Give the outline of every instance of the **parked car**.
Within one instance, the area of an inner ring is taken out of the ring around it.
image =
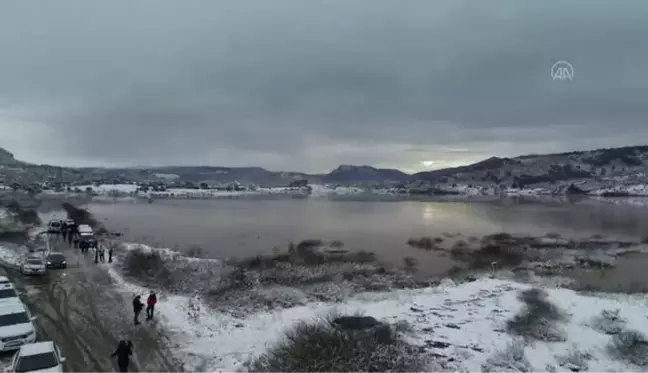
[[[59,220],[51,220],[48,224],[48,228],[47,232],[50,233],[57,234],[61,233],[62,226],[62,222]]]
[[[8,370],[10,372],[63,372],[63,363],[67,360],[62,355],[58,346],[52,341],[44,341],[21,346],[17,353],[13,357],[11,364]]]
[[[20,300],[18,291],[15,288],[13,284],[5,284],[0,286],[0,304],[17,303],[22,303],[22,301]]]
[[[11,284],[11,283],[8,278],[9,277],[4,276],[0,276],[0,285]]]
[[[26,258],[21,265],[20,270],[23,275],[45,275],[47,269],[46,265],[46,261],[44,257],[34,255],[36,256],[31,256]]]
[[[23,303],[6,303],[0,305],[0,351],[9,351],[17,349],[26,344],[33,343],[36,339],[36,330],[34,322],[36,318],[31,315]]]
[[[62,269],[67,268],[67,262],[66,258],[62,253],[58,252],[51,252],[47,255],[46,260],[46,267],[49,268],[60,268]]]
[[[92,227],[87,224],[79,224],[79,233],[80,235],[87,234],[94,234],[94,232],[92,229]]]

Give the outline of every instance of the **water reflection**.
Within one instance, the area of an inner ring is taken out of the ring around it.
[[[91,211],[112,228],[124,232],[126,239],[167,247],[199,245],[213,257],[240,256],[272,251],[273,247],[286,247],[290,241],[314,238],[329,240],[342,240],[348,247],[371,250],[400,260],[413,252],[405,243],[409,237],[438,236],[445,232],[460,232],[467,236],[477,236],[498,231],[542,234],[553,231],[564,235],[586,236],[598,233],[622,237],[642,237],[648,235],[648,209],[582,201],[555,200],[542,203],[521,199],[471,203],[460,202],[404,201],[336,201],[305,199],[267,200],[207,200],[195,201],[179,200],[157,201],[152,204],[110,204],[102,203],[90,205]]]

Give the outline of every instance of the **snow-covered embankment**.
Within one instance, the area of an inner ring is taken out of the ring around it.
[[[444,281],[441,286],[422,289],[358,294],[341,303],[324,303],[318,302],[271,312],[258,312],[239,318],[211,310],[198,299],[174,295],[162,295],[158,308],[161,321],[171,332],[178,358],[185,362],[185,368],[206,371],[229,371],[246,370],[246,362],[262,354],[275,343],[281,340],[284,331],[299,321],[312,320],[334,311],[345,313],[357,312],[390,322],[407,321],[412,328],[407,337],[412,343],[420,346],[431,358],[430,370],[480,371],[528,369],[528,371],[636,371],[642,369],[626,360],[614,357],[610,346],[614,337],[601,330],[597,320],[603,311],[619,310],[619,318],[625,320],[625,327],[648,335],[648,326],[646,322],[645,299],[641,296],[613,296],[603,297],[587,296],[565,289],[546,289],[550,301],[567,316],[556,327],[565,339],[555,342],[537,341],[526,343],[522,338],[508,334],[506,324],[526,306],[519,298],[519,292],[531,286],[504,280],[483,278],[456,286],[452,281]],[[146,295],[146,289],[127,283],[115,272],[111,271],[116,280],[121,282],[126,292]]]

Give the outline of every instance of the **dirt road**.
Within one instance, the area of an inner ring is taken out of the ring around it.
[[[134,358],[129,370],[144,372],[176,372],[182,369],[180,363],[172,360],[166,346],[167,340],[162,330],[157,325],[144,323],[134,327],[132,319],[131,299],[127,299],[114,289],[114,285],[106,270],[93,262],[92,254],[82,255],[78,249],[71,248],[60,240],[49,239],[52,250],[64,252],[68,259],[68,268],[64,270],[50,270],[47,276],[42,278],[24,278],[16,268],[5,268],[7,275],[24,294],[22,298],[34,315],[38,317],[37,324],[40,340],[53,340],[58,343],[67,359],[66,371],[78,372],[97,371],[95,372],[117,371],[116,360],[109,357],[121,339],[132,340],[134,344]]]

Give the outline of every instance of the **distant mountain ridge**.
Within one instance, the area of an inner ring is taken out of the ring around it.
[[[258,167],[178,166],[123,168],[78,168],[31,164],[15,159],[13,154],[0,147],[0,175],[6,182],[30,183],[50,180],[79,182],[98,180],[119,180],[140,181],[173,178],[184,182],[199,183],[225,183],[236,182],[273,186],[286,185],[299,180],[307,180],[311,183],[350,184],[365,183],[388,183],[404,185],[415,184],[455,183],[476,184],[497,184],[509,186],[525,186],[569,180],[648,173],[648,145],[644,145],[540,155],[526,155],[510,158],[492,157],[470,165],[416,173],[411,175],[396,169],[383,169],[365,165],[342,165],[326,174],[311,174],[296,172],[277,172]]]

